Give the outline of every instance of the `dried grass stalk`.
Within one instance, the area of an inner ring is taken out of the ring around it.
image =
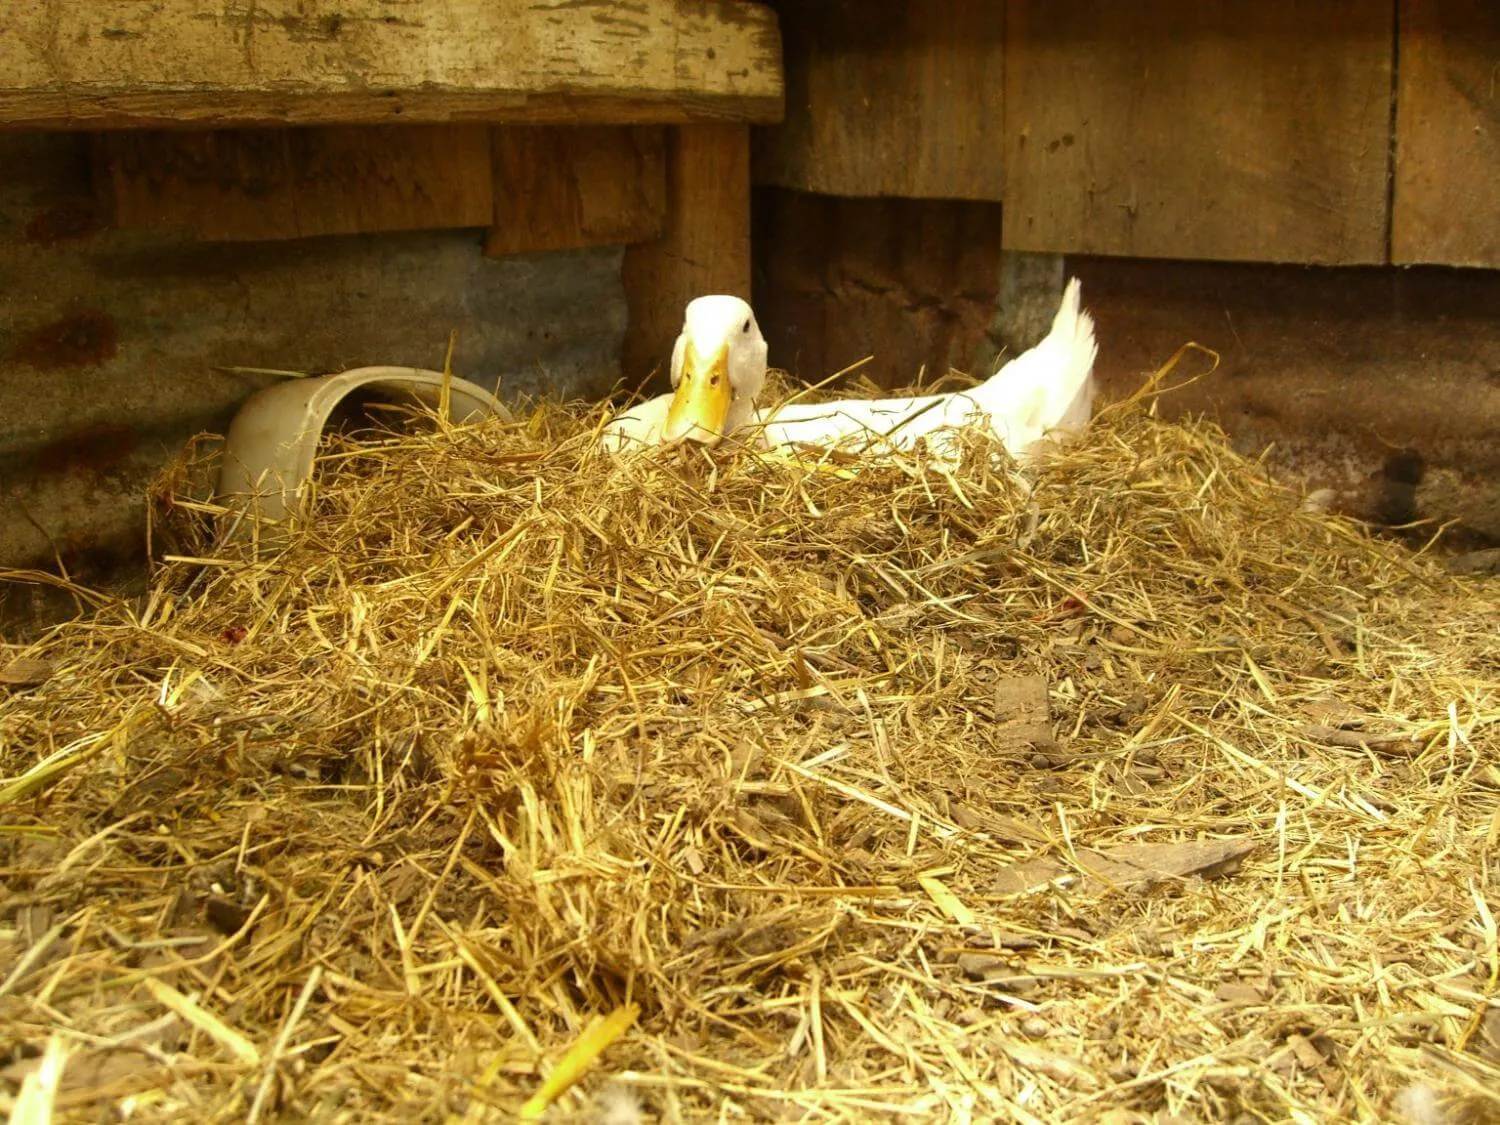
[[[1,1032],[13,1088],[54,1035],[72,1052],[57,1095],[58,1120],[94,1120],[111,1103],[141,1122],[290,1117],[359,1122],[511,1119],[601,1016],[638,1005],[639,1018],[547,1113],[587,1117],[598,1090],[654,1119],[1009,1120],[1387,1120],[1401,1091],[1419,1080],[1469,1113],[1495,1112],[1500,1067],[1495,900],[1496,594],[1339,520],[1310,514],[1206,425],[1161,425],[1143,400],[1114,411],[1041,466],[1030,491],[982,441],[954,474],[911,460],[868,465],[735,455],[614,462],[589,455],[598,410],[541,405],[527,420],[331,443],[308,520],[281,554],[215,548],[202,504],[164,504],[170,555],[144,600],[112,602],[14,652],[50,674],[0,687]],[[1211,880],[1158,865],[1142,879],[1079,878],[1123,846],[1246,842],[1254,850]],[[1043,720],[1016,721],[1014,684],[1031,676],[1050,685]]]

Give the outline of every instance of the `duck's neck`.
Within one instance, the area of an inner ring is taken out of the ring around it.
[[[742,428],[756,421],[758,417],[755,400],[750,396],[736,396],[732,402],[725,418],[724,431],[726,435],[732,435]]]

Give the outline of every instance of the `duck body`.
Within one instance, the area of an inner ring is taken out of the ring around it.
[[[738,431],[761,448],[790,451],[839,449],[864,452],[910,451],[923,442],[930,453],[947,460],[957,456],[961,431],[975,426],[988,430],[1019,460],[1050,434],[1077,432],[1090,420],[1095,394],[1093,369],[1098,350],[1092,317],[1081,308],[1081,286],[1076,278],[1069,281],[1047,338],[1007,363],[983,383],[963,391],[915,397],[811,403],[791,402],[770,410],[759,409],[754,402],[764,384],[766,346],[747,304],[732,297],[705,297],[692,303],[673,355],[673,394],[647,401],[615,418],[603,434],[609,449],[662,446],[689,439],[711,444]],[[703,356],[723,353],[723,359],[705,363]]]

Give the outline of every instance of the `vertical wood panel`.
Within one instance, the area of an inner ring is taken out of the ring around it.
[[[485,250],[491,256],[625,244],[656,239],[663,233],[666,187],[664,130],[659,127],[515,127],[496,128],[492,135],[495,187],[495,216]]]
[[[780,5],[787,86],[787,115],[783,125],[756,131],[756,182],[836,195],[999,200],[1003,189],[1002,125],[1003,3],[992,0],[791,0]]]
[[[750,201],[749,126],[740,125],[690,125],[669,130],[667,157],[667,219],[662,239],[632,246],[625,251],[624,280],[630,322],[624,347],[624,378],[632,386],[654,368],[664,372],[689,299],[718,292],[750,298]]]
[[[1001,205],[986,202],[888,199],[852,199],[763,187],[756,192],[756,308],[771,347],[771,363],[813,383],[867,356],[873,359],[859,373],[885,387],[910,385],[924,372],[928,382],[941,378],[951,368],[987,375],[994,350],[988,335],[1000,273]]]
[[[1492,0],[1401,0],[1396,143],[1397,155],[1391,255],[1395,262],[1500,267],[1500,6]]]
[[[1390,0],[1345,0],[1335,3],[1144,0],[1009,0],[1006,31],[1006,248],[1026,250],[1160,257],[1375,264],[1387,258],[1387,192],[1394,9]]]
[[[484,226],[490,222],[492,207],[489,132],[485,126],[357,126],[298,129],[277,128],[216,131],[154,131],[107,133],[96,137],[96,164],[103,169],[105,193],[120,228],[172,231],[205,241],[252,241],[367,232]]]

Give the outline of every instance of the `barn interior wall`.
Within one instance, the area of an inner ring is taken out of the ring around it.
[[[1098,371],[1106,397],[1122,398],[1190,339],[1217,351],[1221,361],[1213,372],[1162,399],[1164,416],[1205,413],[1221,424],[1242,454],[1259,457],[1284,478],[1309,489],[1332,489],[1337,508],[1380,524],[1459,522],[1452,539],[1500,540],[1500,322],[1500,272],[1428,267],[1304,267],[1252,264],[1069,258],[1067,271],[1080,277],[1102,341]],[[1208,369],[1185,362],[1182,375]]]
[[[222,432],[238,406],[268,378],[222,370],[239,366],[322,373],[376,363],[441,368],[450,330],[458,332],[455,371],[508,397],[542,392],[565,397],[600,395],[618,380],[626,314],[618,247],[494,259],[484,257],[482,229],[339,236],[268,243],[197,243],[165,233],[109,230],[95,201],[88,136],[62,133],[0,133],[0,568],[62,565],[82,581],[140,580],[143,560],[146,486],[196,432]]]
[[[1380,522],[1457,521],[1472,538],[1500,539],[1500,324],[1500,272],[1423,267],[1322,267],[1069,257],[1063,267],[1080,278],[1102,342],[1097,371],[1105,398],[1126,398],[1185,342],[1194,341],[1220,353],[1215,372],[1163,398],[1163,415],[1206,414],[1218,421],[1243,454],[1259,456],[1291,482],[1310,490],[1330,488],[1340,509]],[[774,364],[811,383],[867,358],[859,373],[888,388],[941,377],[951,367],[975,376],[987,373],[1002,345],[1025,346],[1034,340],[1003,340],[994,329],[1006,319],[1000,296],[1002,205],[968,201],[844,198],[763,187],[755,191],[755,297]]]
[[[996,303],[1000,256],[1000,205],[975,201],[840,197],[761,186],[753,193],[754,303],[771,348],[772,364],[814,382],[870,355],[860,373],[883,387],[915,382],[923,370],[935,378],[949,369],[971,370],[989,351],[986,329]]]

